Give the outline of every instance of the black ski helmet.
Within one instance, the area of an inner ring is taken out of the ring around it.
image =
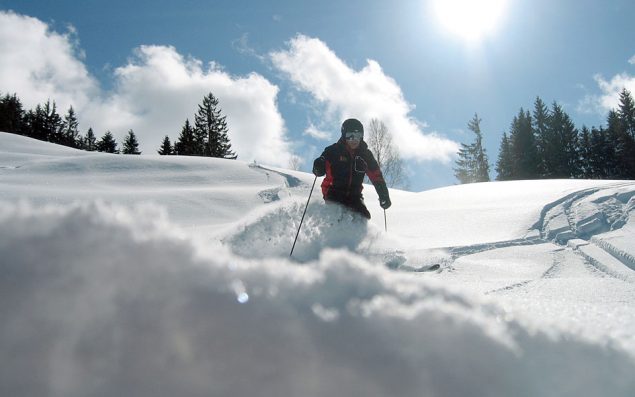
[[[362,124],[359,120],[352,118],[346,120],[342,123],[341,130],[341,134],[343,138],[347,132],[361,132],[363,138],[364,129]]]

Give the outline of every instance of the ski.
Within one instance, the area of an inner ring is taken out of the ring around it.
[[[433,265],[429,265],[418,268],[415,269],[414,272],[430,272],[440,270],[440,264],[431,264]]]
[[[384,254],[383,261],[384,266],[390,269],[401,271],[412,272],[436,272],[441,270],[441,263],[435,263],[424,265],[414,265],[410,264],[408,259],[401,250],[396,252],[388,253]],[[417,262],[414,259],[413,262]]]
[[[421,273],[428,272],[436,272],[440,271],[441,267],[441,265],[439,264],[435,264],[419,266],[414,266],[406,264],[403,264],[398,267],[394,270],[409,272]]]

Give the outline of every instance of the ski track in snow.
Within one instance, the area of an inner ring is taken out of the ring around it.
[[[597,342],[606,341],[606,335],[614,336],[621,346],[635,354],[635,336],[621,333],[620,329],[633,326],[632,308],[620,296],[632,296],[635,292],[635,254],[630,235],[621,233],[622,227],[631,228],[630,215],[635,205],[635,191],[633,182],[619,182],[599,188],[582,189],[546,205],[541,212],[541,216],[526,238],[460,247],[447,247],[452,262],[446,267],[445,281],[462,283],[486,296],[496,297],[498,303],[511,305],[521,317],[528,316],[532,324],[542,323],[544,327],[550,327],[564,331],[576,330],[580,334]],[[515,252],[512,261],[516,261],[521,250],[550,245],[544,252],[550,252],[552,257],[550,265],[539,258],[533,259],[533,267],[543,264],[544,271],[528,277],[516,276],[510,273],[501,276],[499,285],[492,288],[497,282],[481,284],[464,276],[475,263],[500,258],[503,252],[510,249]],[[580,291],[570,285],[557,286],[571,277],[586,279],[587,284],[596,285],[597,291]],[[596,313],[594,308],[587,303],[591,298],[612,301],[614,313]],[[588,328],[585,323],[602,323],[603,332]],[[569,302],[560,302],[554,296],[564,294],[571,297]],[[571,308],[579,304],[588,308],[582,313]],[[553,300],[554,306],[544,304]],[[562,317],[571,319],[563,322]]]
[[[635,270],[635,255],[611,244],[610,240],[603,239],[602,234],[611,231],[618,230],[627,223],[630,213],[635,206],[635,192],[632,181],[628,183],[618,183],[600,188],[587,189],[572,193],[556,201],[545,206],[541,212],[541,216],[532,229],[540,233],[529,233],[530,237],[518,239],[460,247],[444,247],[450,252],[453,261],[463,256],[509,247],[542,244],[550,241],[560,245],[566,245],[570,240],[583,241],[583,243],[569,244],[568,247],[583,256],[594,265],[593,254],[588,250],[579,250],[586,245],[591,245],[610,255],[626,267]],[[624,271],[622,275],[616,277],[627,280],[632,279],[632,275],[624,276],[629,271]],[[615,276],[615,272],[600,268],[605,273]],[[615,189],[626,188],[624,192],[615,192]],[[592,200],[587,200],[592,196],[597,196]]]

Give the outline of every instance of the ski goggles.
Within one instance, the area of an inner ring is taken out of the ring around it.
[[[361,141],[363,137],[363,133],[361,132],[346,132],[345,135],[345,139],[348,141]]]

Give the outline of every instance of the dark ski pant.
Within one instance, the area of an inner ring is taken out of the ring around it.
[[[371,217],[370,213],[364,203],[362,195],[356,195],[334,194],[330,194],[325,197],[325,201],[330,202],[337,203],[344,206],[350,210],[361,215],[366,219],[370,219]]]

